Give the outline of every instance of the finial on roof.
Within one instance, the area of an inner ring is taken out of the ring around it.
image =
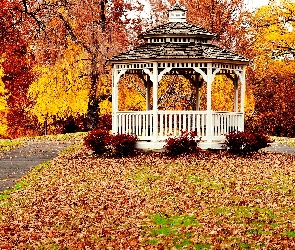
[[[177,1],[168,11],[169,11],[169,22],[186,22],[186,15],[187,9]]]

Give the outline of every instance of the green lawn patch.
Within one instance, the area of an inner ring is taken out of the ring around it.
[[[8,151],[12,149],[23,145],[24,143],[24,141],[20,139],[13,140],[7,139],[0,139],[0,151]]]

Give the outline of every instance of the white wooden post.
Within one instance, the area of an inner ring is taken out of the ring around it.
[[[241,77],[241,112],[244,112],[245,100],[245,93],[246,89],[245,78],[245,68],[246,68],[244,65]]]
[[[199,111],[200,109],[200,93],[201,81],[200,79],[201,75],[198,75],[196,81],[196,111]]]
[[[126,73],[126,70],[121,70],[120,72],[116,70],[116,65],[114,65],[113,68],[113,76],[112,83],[113,81],[112,88],[112,133],[114,134],[118,133],[118,94],[118,83],[120,79],[120,77]]]
[[[153,83],[153,137],[152,141],[155,143],[157,142],[158,132],[158,64],[159,63],[155,62],[153,64],[153,72],[152,79],[151,79]]]
[[[113,66],[112,83],[112,132],[113,134],[117,134],[118,132],[118,118],[117,114],[118,110],[118,82],[117,80],[118,76],[117,74],[116,65]]]
[[[234,89],[235,90],[234,93],[234,112],[238,112],[238,102],[239,104],[238,99],[239,95],[238,86],[239,85],[238,82],[238,77],[235,75],[233,79]]]
[[[208,63],[207,71],[207,117],[206,128],[207,142],[212,142],[213,131],[212,130],[212,100],[211,102],[212,96],[212,83],[214,79],[213,71],[212,67],[212,63]]]
[[[151,92],[150,94],[151,82],[150,78],[147,74],[147,78],[146,85],[147,83],[146,92],[146,109],[147,111],[150,110],[150,102]]]
[[[243,69],[241,77],[241,111],[243,114],[242,122],[241,126],[241,130],[244,131],[244,117],[245,107],[244,109],[245,105],[245,100],[246,84],[246,75],[245,77],[246,66],[244,66]]]

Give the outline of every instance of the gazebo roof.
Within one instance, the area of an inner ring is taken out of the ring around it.
[[[168,10],[171,11],[180,10],[183,11],[187,11],[187,8],[177,2],[175,2],[177,3]]]
[[[212,33],[206,30],[201,27],[185,22],[170,22],[165,24],[164,24],[157,27],[148,31],[148,32],[142,34],[139,36],[143,38],[156,37],[154,36],[168,37],[172,36],[174,37],[178,36],[185,37],[203,37],[210,38],[212,39],[215,35]]]
[[[249,60],[235,53],[228,51],[230,50],[223,49],[211,44],[200,43],[194,44],[196,43],[182,43],[173,43],[151,44],[148,43],[137,47],[125,53],[122,53],[114,57],[109,61],[116,62],[130,60],[138,60],[138,61],[158,59],[192,59],[207,60],[205,59],[213,60],[217,60],[236,61],[245,63],[249,63]]]
[[[116,63],[130,61],[146,62],[149,60],[174,60],[188,59],[206,61],[232,61],[233,63],[248,64],[249,60],[237,54],[224,49],[210,43],[215,35],[201,27],[191,24],[186,22],[186,11],[188,10],[177,2],[169,11],[169,22],[152,29],[138,36],[144,39],[146,43],[131,50],[120,54],[107,61],[111,63]]]

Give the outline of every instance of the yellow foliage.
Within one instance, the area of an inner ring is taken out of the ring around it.
[[[187,110],[191,109],[189,101],[192,91],[191,85],[189,80],[182,76],[175,76],[165,75],[162,79],[159,84],[158,92],[159,100],[159,107],[160,109],[169,110]]]
[[[34,107],[28,111],[38,117],[39,122],[44,123],[46,119],[49,124],[54,119],[64,119],[70,116],[76,117],[76,115],[87,113],[89,88],[90,84],[89,79],[84,77],[86,71],[86,67],[83,58],[83,52],[82,48],[76,45],[71,41],[69,41],[69,45],[64,53],[63,57],[58,59],[54,65],[46,66],[38,66],[34,69],[39,76],[37,80],[31,84],[28,93],[29,97],[34,100]]]
[[[255,31],[254,42],[252,46],[254,53],[254,58],[253,62],[256,73],[261,79],[269,73],[269,70],[280,67],[286,71],[294,68],[294,59],[295,35],[295,22],[294,18],[295,6],[295,1],[286,0],[280,1],[280,5],[273,3],[257,10],[253,16],[251,25],[256,28]],[[277,63],[277,66],[273,65]]]
[[[112,113],[112,104],[109,100],[105,100],[103,101],[99,104],[100,106],[100,113],[101,115],[110,114]]]
[[[120,111],[136,111],[145,110],[146,108],[146,102],[145,98],[140,92],[140,88],[138,87],[142,85],[142,84],[140,80],[134,77],[126,75],[120,79],[119,84],[118,103],[119,107],[118,107]]]
[[[219,111],[229,111],[233,112],[234,110],[234,86],[232,81],[225,76],[219,75],[215,77],[215,79],[212,84],[212,110]]]
[[[5,86],[2,80],[3,75],[4,77],[4,73],[3,69],[0,63],[0,136],[5,136],[8,127],[7,126],[7,117],[8,109],[7,100],[8,96],[6,93]],[[1,64],[1,59],[0,62]]]

